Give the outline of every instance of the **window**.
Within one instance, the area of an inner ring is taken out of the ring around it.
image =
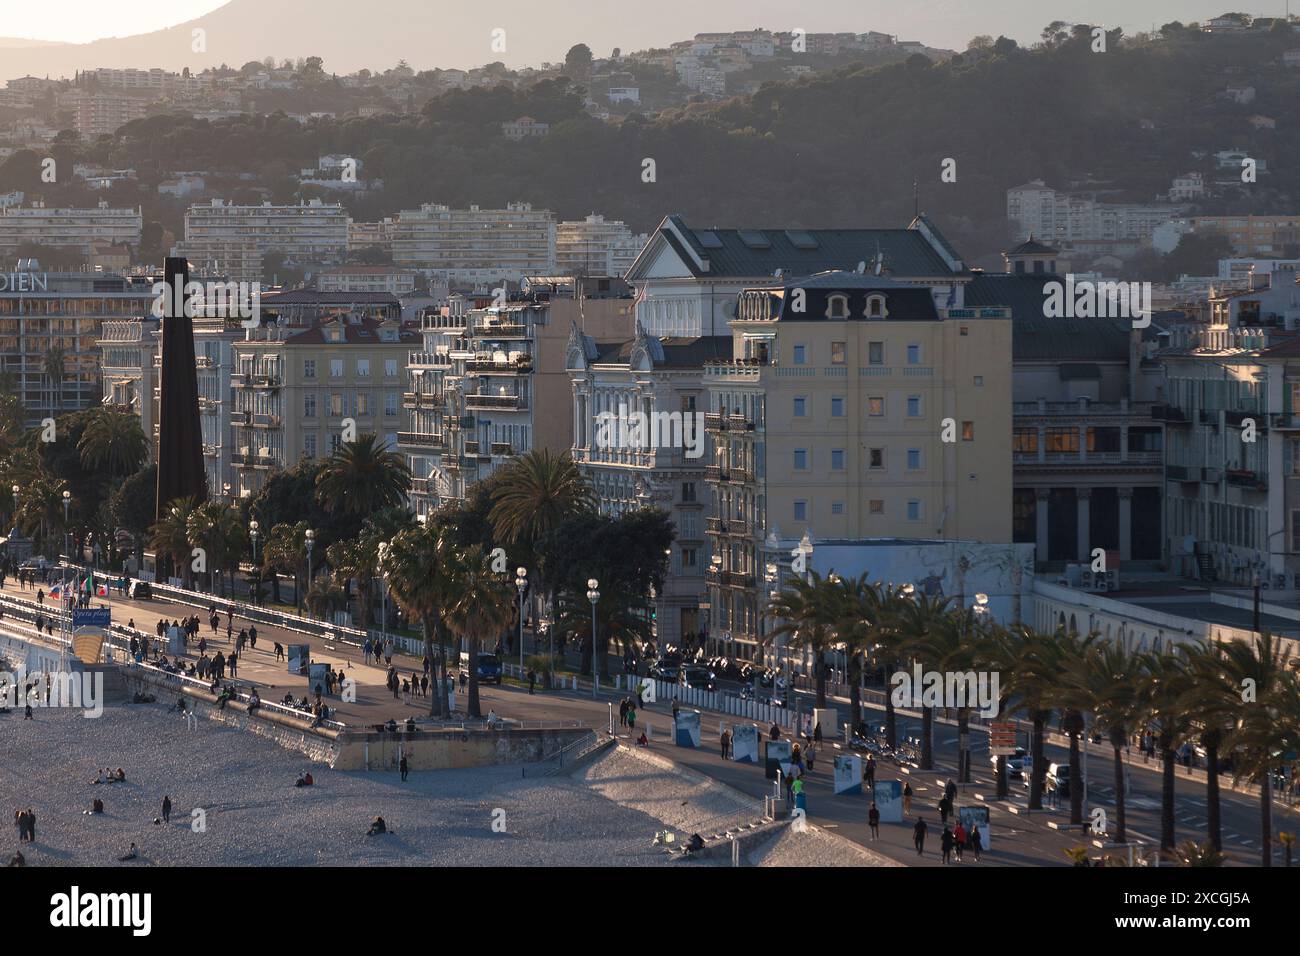
[[[384,376],[387,378],[392,378],[397,376],[397,359],[384,359]]]
[[[909,344],[907,347],[907,361],[909,365],[916,365],[920,364],[922,360],[921,355],[921,346],[918,344]]]
[[[966,326],[959,326],[959,336],[969,336],[969,328]]]
[[[342,444],[342,439],[341,434],[335,433],[330,435],[330,439],[329,441],[331,454],[337,452],[340,448]]]
[[[340,393],[331,393],[330,398],[330,407],[329,414],[334,417],[340,417],[345,414],[344,405],[344,396]]]
[[[370,377],[370,363],[368,358],[364,359],[356,359],[356,375],[359,377]]]
[[[833,365],[842,365],[846,363],[846,359],[847,351],[845,342],[831,342],[831,361]]]
[[[868,349],[868,360],[870,365],[884,365],[884,342],[874,341],[876,342],[869,342]]]
[[[868,407],[868,415],[872,417],[881,417],[885,415],[885,399],[882,397],[869,397],[867,405]]]
[[[880,469],[884,468],[884,448],[872,448],[868,450],[868,469]]]
[[[303,416],[306,418],[312,418],[316,417],[316,394],[308,392],[304,394]]]
[[[680,523],[679,536],[684,539],[693,540],[698,538],[698,512],[693,510],[680,512]]]
[[[912,471],[921,470],[922,466],[921,449],[908,449],[907,454],[907,468]]]
[[[840,449],[833,449],[831,452],[831,469],[834,471],[840,471],[844,469],[844,450]]]
[[[833,396],[831,399],[831,417],[844,417],[844,399],[840,396]]]
[[[806,347],[803,345],[795,345],[793,348],[793,364],[798,365],[806,364]]]
[[[384,394],[384,416],[396,416],[398,413],[398,393],[389,391]]]
[[[907,399],[907,416],[911,418],[917,418],[922,416],[922,397],[919,395],[909,395]]]
[[[694,503],[697,501],[696,492],[696,487],[694,482],[683,482],[681,499],[683,503]]]
[[[910,521],[918,521],[922,519],[922,503],[918,500],[909,500],[907,503],[907,519]]]
[[[795,521],[803,522],[807,520],[807,502],[802,500],[798,500],[793,503],[793,513]]]
[[[304,443],[303,447],[304,455],[310,459],[314,459],[317,454],[317,438],[316,433],[304,433]]]
[[[869,499],[869,514],[876,515],[884,515],[884,499]]]
[[[1014,428],[1013,433],[1013,452],[1035,454],[1038,449],[1038,433],[1036,428]]]
[[[802,396],[796,396],[793,400],[793,416],[800,418],[806,416],[806,397]]]
[[[1285,468],[1286,473],[1292,475],[1300,475],[1300,439],[1291,438],[1286,440],[1284,460]]]
[[[1292,540],[1291,551],[1300,551],[1300,509],[1291,510],[1291,536]]]
[[[697,549],[693,548],[682,548],[680,552],[681,556],[681,564],[683,568],[693,568],[697,566]]]
[[[848,297],[842,294],[833,294],[828,297],[827,309],[825,314],[827,318],[847,318],[849,314]]]
[[[974,423],[971,421],[962,421],[962,441],[974,441]]]
[[[316,362],[312,359],[305,359],[303,362],[303,377],[306,379],[314,379],[316,376]]]
[[[1046,452],[1065,452],[1078,454],[1079,448],[1079,431],[1077,427],[1048,427],[1045,431]]]
[[[696,396],[692,395],[683,395],[681,398],[681,410],[684,412],[694,412],[696,409]]]
[[[342,359],[330,359],[330,377],[335,378],[343,377],[344,373],[344,363]]]
[[[795,470],[807,470],[808,466],[808,454],[806,449],[795,449],[793,453],[793,466]]]
[[[973,377],[973,383],[975,387],[983,387],[984,383],[984,377],[981,375],[977,375]]]
[[[844,503],[841,501],[836,501],[831,503],[831,511],[832,515],[844,515]]]
[[[369,393],[364,391],[356,393],[356,402],[357,414],[363,416],[367,416],[371,414],[369,398]]]
[[[883,318],[887,317],[888,313],[885,296],[880,294],[874,294],[867,297],[866,304],[865,315],[870,318]]]

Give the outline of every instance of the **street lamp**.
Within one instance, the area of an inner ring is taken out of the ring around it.
[[[304,589],[304,593],[301,604],[306,610],[306,591],[310,589],[312,574],[312,555],[315,539],[315,532],[311,529],[305,530],[305,543],[307,555],[307,576]],[[308,610],[308,616],[310,616],[309,608]]]
[[[596,608],[601,595],[598,589],[599,583],[597,579],[591,578],[587,582],[588,586],[587,597],[591,604],[592,612],[592,668],[593,698],[597,695],[597,672],[596,668],[597,638]]]
[[[521,680],[523,676],[523,664],[524,660],[523,647],[524,594],[527,587],[527,569],[521,566],[516,569],[515,584],[518,596],[518,632],[520,676]]]
[[[377,547],[377,552],[381,582],[381,633],[385,646],[387,641],[386,628],[387,573],[385,561],[391,546],[388,542],[380,542]]]

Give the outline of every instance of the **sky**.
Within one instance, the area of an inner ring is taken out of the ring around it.
[[[876,29],[933,46],[960,49],[975,34],[1008,35],[1023,43],[1031,42],[1051,19],[1119,25],[1129,34],[1172,20],[1202,19],[1229,9],[1242,9],[1260,16],[1284,14],[1288,0],[1254,0],[1254,4],[1238,4],[1230,0],[910,0],[901,4],[895,0],[715,0],[703,5],[659,0],[614,0],[620,6],[622,31],[614,40],[631,50],[661,42],[665,35],[684,39],[698,30],[763,27],[780,30],[800,26],[811,31]],[[0,36],[80,43],[102,38],[127,36],[181,23],[224,6],[224,0],[62,0],[44,3],[32,0],[0,0]],[[528,28],[554,34],[553,43],[559,46],[601,17],[593,8],[591,18],[572,15],[573,8],[584,4],[552,0],[530,0],[526,5],[538,14],[553,6],[555,15]],[[430,7],[469,8],[491,15],[498,11],[507,23],[519,0],[400,0],[428,11]],[[380,34],[386,31],[361,13],[358,23],[339,23],[341,29]],[[268,7],[290,4],[296,13],[309,11],[313,4],[297,0],[263,0]],[[603,7],[612,0],[592,0],[592,7]],[[367,9],[363,0],[355,0],[358,13]],[[638,7],[649,13],[638,25]],[[638,44],[633,38],[643,32],[647,41]],[[1293,1],[1300,13],[1300,0]]]

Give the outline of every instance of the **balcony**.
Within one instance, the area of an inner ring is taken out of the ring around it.
[[[751,574],[729,571],[722,571],[720,577],[720,582],[722,586],[740,589],[752,589],[755,585],[755,577]]]
[[[230,424],[236,426],[246,426],[250,424],[252,412],[244,410],[232,410],[230,414]]]
[[[411,494],[418,495],[430,495],[430,480],[427,478],[413,478],[411,485]]]
[[[1209,467],[1202,467],[1201,472],[1201,479],[1202,483],[1215,484],[1220,483],[1221,477],[1220,469]]]
[[[251,420],[248,424],[255,428],[277,428],[281,427],[282,421],[281,416],[277,414],[261,413],[252,413]]]
[[[440,434],[434,434],[418,432],[402,432],[397,433],[398,444],[409,446],[434,449],[445,448],[445,438]]]
[[[473,429],[475,426],[475,416],[454,416],[447,419],[447,427],[452,430]]]
[[[439,408],[445,406],[445,396],[440,393],[412,392],[403,392],[403,407],[410,409],[415,408]]]
[[[1151,408],[1151,418],[1158,421],[1163,421],[1170,426],[1183,426],[1191,424],[1185,411],[1177,406],[1165,404],[1157,404]]]
[[[1177,464],[1166,464],[1166,476],[1167,480],[1187,481],[1197,481],[1199,476],[1194,477],[1194,470],[1188,466]]]
[[[473,335],[486,339],[510,339],[527,338],[529,333],[528,326],[522,323],[488,322],[475,323],[471,331]]]
[[[747,469],[736,467],[710,465],[705,467],[706,481],[713,481],[721,483],[747,483],[755,481],[753,473]]]
[[[236,468],[247,469],[268,470],[278,464],[277,460],[272,454],[242,454],[238,453],[231,456],[232,463]]]
[[[514,455],[513,447],[510,443],[498,442],[492,442],[490,446],[490,451],[493,456],[501,456],[510,457]]]
[[[279,375],[236,373],[231,375],[231,387],[236,388],[275,389],[280,388],[282,383]]]
[[[1251,469],[1226,469],[1226,480],[1228,484],[1250,490],[1262,492],[1267,491],[1267,482],[1265,476]]]
[[[1271,427],[1282,430],[1300,430],[1300,415],[1283,413],[1271,415]]]
[[[465,396],[465,407],[475,409],[528,410],[528,397],[523,395],[470,393]]]
[[[532,359],[512,361],[508,360],[495,361],[497,360],[476,358],[466,361],[465,366],[466,371],[472,373],[497,374],[506,374],[510,375],[531,373],[533,369]]]
[[[408,367],[422,367],[445,368],[450,367],[451,363],[449,356],[445,353],[421,351],[408,353]]]

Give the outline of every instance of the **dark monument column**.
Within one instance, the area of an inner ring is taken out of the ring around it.
[[[202,453],[202,437],[199,417],[196,363],[192,319],[185,311],[185,287],[188,281],[188,261],[184,258],[168,257],[165,261],[165,279],[167,287],[162,320],[159,418],[159,433],[157,453],[158,473],[155,513],[156,519],[161,518],[170,502],[178,498],[192,497],[201,502],[207,500],[208,492]],[[163,580],[164,557],[159,555],[159,579]]]

